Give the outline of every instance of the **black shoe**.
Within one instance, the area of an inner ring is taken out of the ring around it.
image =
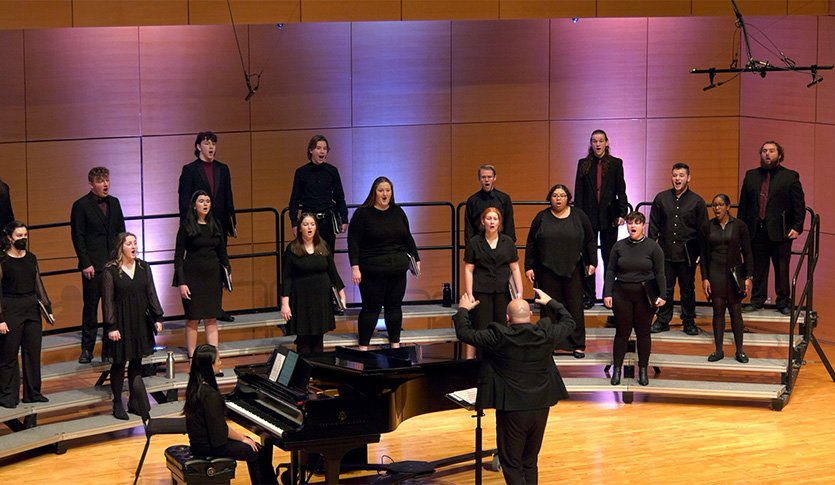
[[[611,385],[615,386],[620,385],[621,381],[621,374],[622,368],[617,366],[614,366],[612,372],[613,372],[610,381]]]
[[[37,426],[37,416],[35,415],[28,415],[24,417],[23,424],[23,429],[29,429],[33,428]]]
[[[690,335],[697,335],[699,334],[699,330],[695,323],[691,322],[687,322],[683,324],[685,325],[683,330],[685,334]]]
[[[615,320],[613,316],[609,316],[606,320],[604,327],[607,328],[616,328],[616,325]]]
[[[0,407],[12,409],[17,407],[17,403],[13,404],[11,404],[7,402],[0,401]]]
[[[49,402],[49,399],[44,396],[45,395],[40,394],[39,395],[31,399],[24,399],[23,402],[26,403],[35,403],[42,402],[40,403]]]
[[[595,303],[593,300],[585,300],[583,304],[583,308],[586,310],[588,310],[594,307]]]
[[[789,316],[791,313],[791,311],[789,307],[782,307],[784,308],[779,308],[777,311],[783,315]]]
[[[218,316],[218,320],[226,322],[233,322],[235,321],[235,317],[234,317],[225,311],[225,310],[221,309],[220,315]]]
[[[763,308],[761,305],[749,304],[743,306],[741,311],[744,313],[747,313],[761,310]]]
[[[574,358],[578,359],[582,359],[585,358],[585,354],[584,350],[580,349],[575,349],[573,352],[573,354]]]
[[[112,415],[117,419],[124,420],[128,420],[130,419],[124,408],[123,404],[120,398],[113,401],[113,408]]]
[[[709,355],[707,359],[710,362],[715,362],[724,359],[724,353],[721,351],[717,351],[719,352],[714,352]]]
[[[640,366],[639,369],[638,384],[642,386],[647,386],[649,381],[648,380],[647,367],[643,366]]]
[[[658,320],[656,320],[651,327],[651,333],[658,333],[665,332],[670,330],[669,323],[665,323]]]
[[[215,374],[215,377],[224,377],[224,374],[222,370],[219,371],[219,372]]]
[[[78,363],[83,364],[87,364],[91,363],[92,359],[92,353],[89,351],[85,349],[86,350],[82,350],[81,354],[78,360]]]
[[[741,352],[737,352],[735,357],[737,361],[744,364],[749,362],[749,358],[744,352],[740,351]]]

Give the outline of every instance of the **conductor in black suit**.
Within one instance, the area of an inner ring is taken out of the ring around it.
[[[496,408],[497,449],[505,480],[509,484],[536,484],[538,479],[538,454],[541,448],[550,407],[569,396],[553,359],[552,350],[574,330],[575,323],[565,307],[540,290],[534,289],[538,296],[535,302],[549,307],[555,316],[555,321],[548,317],[542,318],[535,324],[531,322],[532,313],[529,304],[522,298],[512,300],[507,309],[507,324],[494,322],[483,330],[473,329],[468,314],[479,302],[466,294],[462,295],[458,312],[453,316],[458,340],[482,349],[482,364],[479,377],[476,405],[479,409]]]
[[[102,273],[113,252],[117,235],[126,231],[124,218],[119,200],[109,194],[110,182],[108,169],[104,167],[95,167],[88,172],[88,179],[91,189],[89,193],[74,202],[71,212],[71,233],[73,245],[78,259],[78,267],[82,272],[82,284],[83,298],[81,354],[77,362],[84,364],[91,362],[98,331],[98,307],[102,294]]]
[[[769,259],[775,268],[776,309],[787,316],[790,311],[789,267],[792,241],[802,232],[805,218],[805,198],[798,172],[783,167],[784,150],[776,141],[766,141],[760,148],[760,167],[747,171],[740,192],[738,218],[746,223],[751,234],[754,267],[753,272],[754,279],[751,303],[743,308],[744,312],[761,309],[765,303],[768,287]]]
[[[11,222],[15,220],[15,219],[11,203],[9,186],[0,178],[0,228],[4,228]]]
[[[216,134],[210,131],[197,133],[194,154],[197,158],[192,162],[184,165],[179,179],[178,194],[181,223],[185,221],[186,216],[192,208],[192,196],[197,190],[202,190],[210,194],[212,203],[212,211],[215,219],[221,226],[225,244],[227,236],[237,237],[236,226],[236,219],[234,206],[230,171],[227,165],[215,159],[217,148],[218,138]],[[217,319],[233,322],[234,318],[223,310]]]
[[[599,235],[601,255],[603,259],[604,270],[607,265],[612,248],[618,239],[618,227],[625,223],[624,219],[628,211],[628,203],[624,175],[623,160],[610,155],[608,138],[604,130],[594,130],[591,135],[588,153],[586,157],[578,161],[574,191],[574,205],[579,208],[588,215],[597,241]],[[584,277],[584,309],[590,309],[596,301],[596,274]]]

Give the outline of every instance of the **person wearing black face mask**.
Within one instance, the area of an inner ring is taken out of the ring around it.
[[[23,403],[46,402],[49,400],[41,393],[40,359],[42,336],[40,302],[53,322],[51,304],[41,280],[35,255],[26,250],[28,231],[27,226],[19,221],[13,221],[4,228],[2,240],[0,244],[0,299],[0,407],[13,408],[18,405],[21,380],[18,368],[18,350],[21,354],[23,381]]]

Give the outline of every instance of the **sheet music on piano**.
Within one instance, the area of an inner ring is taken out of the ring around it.
[[[473,388],[466,389],[453,392],[446,394],[445,396],[460,406],[470,410],[475,409],[476,398],[477,394],[477,388],[473,387]]]

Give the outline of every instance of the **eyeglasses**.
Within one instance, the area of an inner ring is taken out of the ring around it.
[[[565,194],[553,194],[552,198],[562,199],[566,199],[568,196]]]

